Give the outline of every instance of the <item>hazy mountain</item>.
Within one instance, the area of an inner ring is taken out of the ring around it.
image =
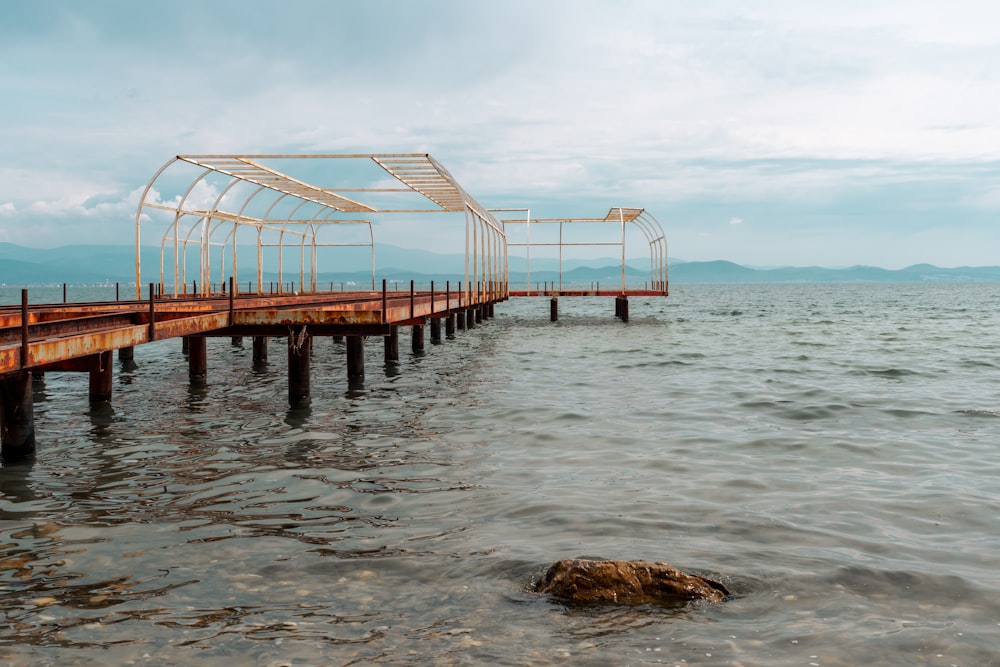
[[[921,282],[1000,282],[1000,266],[943,268],[927,264],[919,264],[897,270],[865,266],[836,269],[816,267],[751,268],[726,261],[690,262],[670,260],[669,275],[670,283]],[[0,242],[0,284],[134,282],[134,246],[71,246],[49,249],[35,249]],[[419,282],[464,280],[465,260],[462,254],[445,254],[376,244],[376,280],[380,283],[383,278],[404,284],[413,278]],[[371,251],[367,248],[319,248],[317,262],[319,283],[340,282],[366,285],[371,283]],[[618,284],[621,279],[620,260],[613,258],[565,260],[563,264],[563,285]],[[558,259],[532,258],[530,275],[532,284],[559,281]],[[141,257],[144,280],[152,280],[159,273],[159,247],[145,247]],[[283,280],[298,282],[300,273],[299,249],[288,249],[283,264]],[[648,280],[649,259],[628,260],[627,279],[633,285]],[[256,262],[250,263],[246,258],[255,256],[255,249],[240,250],[239,282],[256,280]],[[510,275],[512,284],[524,284],[528,281],[524,257],[510,257]],[[277,253],[272,247],[265,250],[265,281],[277,281]],[[189,267],[193,267],[197,251],[194,247],[189,253]],[[220,250],[213,248],[213,263],[218,266]]]

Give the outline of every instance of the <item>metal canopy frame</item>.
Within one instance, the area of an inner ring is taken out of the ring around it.
[[[237,232],[242,228],[256,230],[257,292],[263,291],[264,247],[277,247],[279,291],[283,267],[287,236],[294,240],[300,255],[300,285],[306,290],[306,253],[309,249],[309,291],[316,291],[317,247],[370,247],[373,290],[375,278],[374,233],[370,216],[385,214],[463,213],[465,222],[465,291],[476,301],[482,301],[485,294],[507,296],[507,246],[503,225],[460,186],[448,171],[429,154],[360,154],[251,154],[177,155],[164,163],[144,188],[136,213],[136,297],[142,298],[141,244],[143,224],[151,225],[153,211],[164,211],[171,217],[160,239],[159,291],[164,292],[169,247],[173,255],[173,295],[186,289],[188,246],[197,247],[198,293],[207,295],[211,293],[212,248],[220,248],[218,266],[220,283],[226,278],[225,256],[228,246],[232,251],[231,277],[237,275]],[[402,187],[369,181],[357,187],[321,187],[292,176],[268,164],[276,161],[323,166],[351,162],[377,165],[377,172],[395,179]],[[369,241],[362,243],[319,242],[319,231],[338,225],[366,225]],[[178,164],[196,167],[195,177],[182,183],[175,198],[164,202],[154,188],[178,171]],[[430,205],[426,208],[398,208],[376,205],[371,198],[416,195]],[[212,180],[219,193],[211,205],[194,205],[192,193]],[[265,242],[264,233],[277,234],[277,242]],[[293,207],[283,216],[275,211],[280,207]],[[263,207],[263,212],[251,216],[250,209]]]
[[[526,225],[525,243],[507,242],[508,247],[526,247],[527,281],[527,293],[531,295],[530,268],[530,253],[532,247],[558,247],[559,275],[559,289],[563,289],[562,280],[563,249],[567,247],[580,246],[606,246],[621,247],[621,289],[624,294],[627,290],[626,277],[626,224],[633,224],[642,232],[649,244],[650,258],[650,277],[652,290],[667,293],[668,287],[667,244],[665,235],[659,222],[643,208],[619,207],[612,207],[604,218],[540,218],[532,219],[530,208],[490,209],[494,212],[525,212],[525,219],[501,219],[506,231],[507,225]],[[564,241],[563,225],[575,223],[607,223],[620,225],[622,240],[599,242]],[[559,224],[559,242],[531,242],[530,227],[534,224]]]

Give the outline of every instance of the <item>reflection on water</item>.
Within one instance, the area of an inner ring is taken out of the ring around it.
[[[1000,492],[993,372],[1000,364],[991,342],[997,299],[992,290],[974,286],[723,286],[679,289],[669,300],[635,300],[627,326],[614,320],[611,299],[568,300],[554,326],[543,299],[501,305],[496,318],[416,357],[404,350],[398,365],[384,366],[380,341],[366,344],[367,381],[358,387],[347,383],[343,343],[314,345],[310,403],[289,408],[284,363],[254,367],[250,347],[210,340],[207,383],[193,387],[176,341],[139,347],[133,369],[117,368],[113,403],[89,405],[85,374],[50,373],[34,386],[39,449],[35,462],[0,468],[0,661],[14,665],[186,664],[766,664],[771,665],[992,664],[1000,641],[1000,540],[995,509]],[[528,591],[554,559],[587,556],[657,559],[722,580],[737,596],[721,605],[660,608],[571,607]]]

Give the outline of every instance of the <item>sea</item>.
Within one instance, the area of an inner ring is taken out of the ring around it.
[[[306,666],[325,665],[723,665],[735,666],[1000,665],[1000,284],[857,284],[675,285],[668,298],[631,298],[629,322],[618,321],[611,298],[560,298],[558,322],[549,321],[549,298],[519,298],[496,305],[494,318],[414,355],[402,331],[400,364],[385,366],[381,341],[367,339],[364,385],[348,385],[344,343],[327,338],[313,341],[311,405],[289,408],[284,340],[271,340],[269,366],[253,369],[250,340],[210,339],[207,386],[191,387],[179,339],[137,347],[134,366],[116,362],[113,402],[90,406],[86,374],[48,373],[33,394],[39,452],[33,462],[0,467],[0,664],[20,667],[48,665]],[[722,604],[579,606],[533,592],[532,584],[554,561],[573,557],[655,560],[719,580],[733,593]],[[71,288],[70,299],[107,298],[106,287]],[[31,289],[32,302],[62,300],[61,287]],[[18,304],[21,292],[7,287],[0,300]]]

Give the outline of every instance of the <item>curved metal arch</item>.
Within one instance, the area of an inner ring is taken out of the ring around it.
[[[161,291],[163,287],[163,266],[165,246],[168,235],[172,229],[174,234],[173,240],[174,242],[174,279],[173,288],[174,296],[178,296],[179,266],[178,268],[179,254],[178,246],[179,242],[179,222],[182,217],[194,214],[184,211],[183,207],[194,188],[208,176],[212,171],[207,169],[191,182],[191,183],[179,200],[175,211],[174,220],[165,232],[161,242],[161,256],[160,279]]]
[[[141,260],[141,218],[146,202],[145,200],[154,184],[165,171],[173,164],[179,160],[179,157],[175,156],[167,161],[156,171],[151,179],[146,185],[140,198],[136,214],[135,227],[136,253],[135,262],[136,286],[136,299],[142,299]],[[161,263],[162,261],[162,251],[161,253]]]

